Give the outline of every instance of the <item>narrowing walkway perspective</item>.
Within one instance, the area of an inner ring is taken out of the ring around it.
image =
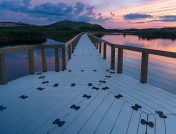
[[[14,80],[5,85],[0,85],[0,134],[29,134],[33,133],[38,134],[80,134],[142,134],[176,134],[176,96],[151,85],[147,84],[142,84],[138,81],[128,76],[122,74],[118,74],[111,70],[109,65],[102,57],[85,33],[80,39],[76,48],[67,66],[65,71],[59,72],[40,72]]]

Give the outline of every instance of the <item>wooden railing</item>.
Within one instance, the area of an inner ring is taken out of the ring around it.
[[[143,83],[147,83],[148,73],[148,67],[149,55],[151,54],[161,56],[173,58],[176,58],[176,53],[172,52],[163,51],[159,50],[155,50],[151,49],[128,46],[116,44],[111,43],[104,40],[93,35],[94,34],[88,33],[89,37],[92,42],[99,51],[101,54],[101,50],[103,46],[103,58],[106,59],[106,54],[107,52],[106,47],[107,45],[110,46],[111,50],[111,59],[110,63],[111,65],[111,69],[115,70],[115,50],[117,47],[118,51],[117,73],[121,74],[123,71],[123,50],[128,50],[137,52],[141,52],[142,53],[141,62],[141,67],[140,82]]]
[[[81,33],[79,34],[64,44],[52,45],[35,45],[14,47],[8,48],[4,48],[0,49],[0,84],[6,84],[8,81],[7,75],[6,58],[6,54],[14,52],[24,51],[28,51],[28,56],[29,70],[29,74],[31,74],[31,75],[35,73],[34,52],[35,49],[41,49],[42,65],[42,71],[45,72],[47,71],[47,65],[46,54],[46,50],[47,48],[51,48],[55,49],[55,70],[56,72],[60,71],[59,58],[59,49],[63,50],[62,51],[62,70],[65,70],[66,68],[66,49],[68,46],[68,56],[69,60],[71,58],[71,54],[73,53],[76,46],[80,38],[83,33]]]

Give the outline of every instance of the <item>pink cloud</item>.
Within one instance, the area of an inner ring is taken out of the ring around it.
[[[97,14],[96,18],[100,17],[101,18],[109,18],[108,21],[103,21],[101,22],[96,19],[92,20],[88,19],[83,19],[89,22],[101,24],[106,27],[109,28],[138,28],[159,27],[176,27],[176,23],[175,22],[174,24],[174,19],[169,19],[173,21],[173,22],[168,22],[170,21],[165,20],[165,22],[159,21],[157,21],[161,19],[161,16],[176,16],[176,4],[175,0],[168,0],[170,1],[162,0],[154,0],[156,1],[150,0],[138,0],[137,2],[133,2],[129,0],[92,0],[64,0],[66,1],[60,0],[31,0],[31,4],[30,9],[34,8],[37,4],[39,6],[42,4],[47,3],[51,3],[54,5],[59,4],[57,3],[63,2],[71,5],[77,2],[81,2],[85,4],[86,5],[94,6],[94,14]],[[1,12],[1,18],[0,16],[1,21],[9,20],[30,22],[36,23],[39,18],[41,19],[43,23],[53,23],[53,18],[49,21],[45,18],[42,16],[38,16],[36,19],[33,15],[33,17],[29,14],[25,13],[20,13],[22,14],[21,16],[19,12],[14,18],[13,13],[15,14],[17,13],[11,11],[11,12],[7,13]],[[136,18],[138,19],[132,20],[125,20],[123,16],[127,14],[147,14],[152,16],[153,17]],[[12,1],[10,0],[1,0],[1,2],[0,3],[4,1]],[[84,13],[83,18],[84,18],[88,17]],[[16,17],[19,15],[19,17],[20,18]],[[47,15],[48,16],[51,18],[51,16]],[[24,0],[20,0],[18,1],[22,1]],[[59,11],[55,11],[56,13]],[[101,14],[101,16],[97,15]],[[70,17],[67,18],[70,19]],[[1,10],[1,5],[0,8]]]

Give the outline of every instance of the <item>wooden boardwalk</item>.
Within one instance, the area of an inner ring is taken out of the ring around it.
[[[176,96],[160,89],[147,84],[142,84],[138,81],[128,76],[121,74],[116,74],[109,66],[99,53],[86,34],[81,37],[81,38],[69,62],[65,71],[59,72],[54,72],[38,73],[20,78],[5,85],[0,85],[0,134],[29,134],[33,133],[38,134],[79,134],[129,134],[176,134]]]

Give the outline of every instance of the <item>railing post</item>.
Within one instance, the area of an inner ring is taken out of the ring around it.
[[[94,37],[93,39],[93,43],[96,48],[96,42]]]
[[[147,83],[148,67],[148,64],[149,54],[145,52],[142,52],[142,56],[141,65],[141,73],[140,82],[143,83]]]
[[[59,66],[60,68],[59,63],[59,48],[55,48],[55,71],[58,72],[59,72]]]
[[[100,46],[99,45],[99,41],[97,41],[97,50],[99,50]]]
[[[73,53],[74,52],[73,41],[71,44],[71,52]]]
[[[73,41],[73,52],[75,48],[75,41]]]
[[[114,71],[115,67],[114,69],[115,63],[115,48],[112,44],[111,49],[111,69],[113,69]]]
[[[62,70],[64,71],[66,68],[66,56],[65,53],[66,55],[65,50],[65,45],[62,49]]]
[[[122,48],[118,48],[118,62],[117,69],[117,73],[121,74],[123,70],[123,49]]]
[[[31,74],[31,75],[35,73],[34,59],[34,49],[30,49],[28,50],[28,54],[29,68],[29,74]]]
[[[99,43],[99,52],[101,55],[101,40]]]
[[[41,48],[42,58],[42,71],[45,72],[47,71],[47,67],[46,56],[46,49],[45,48]]]
[[[103,49],[104,47],[103,58],[106,59],[106,43],[104,43],[104,46]]]
[[[68,59],[71,59],[71,44],[69,44],[68,49]]]
[[[6,65],[5,58],[5,54],[0,54],[0,84],[6,84],[7,82],[7,74]]]
[[[75,39],[74,41],[74,49],[76,48],[76,44],[77,46]]]
[[[76,47],[76,40],[74,40],[74,50]]]
[[[96,39],[96,47],[98,50],[98,41]]]

